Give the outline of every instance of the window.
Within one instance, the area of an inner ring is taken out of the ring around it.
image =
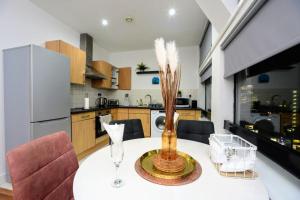
[[[205,84],[205,110],[209,112],[211,112],[211,92],[212,86],[211,88],[212,84],[212,78],[208,78],[210,79],[206,80],[204,84]]]
[[[203,61],[204,61],[210,50],[212,46],[212,27],[210,22],[208,22],[203,36],[201,42],[199,46],[200,48],[200,65],[201,65]]]
[[[237,74],[236,77],[236,94],[235,123],[249,130],[254,133],[287,147],[300,152],[300,69],[300,62],[290,63],[291,59],[283,58],[289,62],[281,63],[277,59],[272,58],[274,62],[263,62],[258,65],[260,66],[254,66]]]
[[[203,113],[207,119],[211,120],[211,92],[212,86],[211,88],[212,84],[212,79],[211,77],[204,82],[205,88],[205,111],[207,111]]]

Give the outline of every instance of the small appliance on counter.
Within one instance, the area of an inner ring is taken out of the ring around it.
[[[191,105],[192,108],[197,108],[197,100],[192,100]]]
[[[129,95],[127,92],[124,97],[124,106],[129,106],[130,104],[130,100]]]
[[[179,97],[181,98],[176,98],[176,107],[179,108],[189,108],[190,106],[189,101],[190,103],[190,99],[188,98],[183,98]]]
[[[119,100],[117,99],[108,99],[108,106],[119,106]]]
[[[84,103],[84,109],[89,109],[89,100],[88,93],[85,94]]]
[[[98,93],[98,97],[95,102],[96,107],[107,107],[108,103],[108,102],[107,98],[101,96],[103,95],[100,93]]]

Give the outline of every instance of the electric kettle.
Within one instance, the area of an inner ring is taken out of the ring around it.
[[[108,101],[107,98],[101,96],[101,93],[98,93],[98,97],[95,102],[95,105],[98,107],[106,107],[108,105]]]

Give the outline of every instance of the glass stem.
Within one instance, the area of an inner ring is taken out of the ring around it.
[[[116,174],[116,180],[118,180],[119,176],[119,164],[117,164],[116,166],[115,164]]]

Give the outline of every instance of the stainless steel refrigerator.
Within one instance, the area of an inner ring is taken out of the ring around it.
[[[25,46],[3,50],[4,60],[4,89],[5,121],[5,139],[6,151],[25,143],[33,139],[59,131],[65,131],[71,136],[70,111],[70,67],[68,58],[60,54],[35,45],[29,45]]]

